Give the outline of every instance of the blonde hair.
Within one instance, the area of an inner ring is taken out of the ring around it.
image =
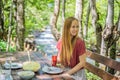
[[[77,36],[78,38],[78,32],[76,36],[74,36],[74,39],[73,37],[71,41],[70,30],[70,28],[72,24],[72,23],[74,20],[79,21],[77,19],[73,17],[70,17],[66,19],[64,25],[62,33],[62,47],[60,55],[60,60],[63,65],[66,66],[70,64],[70,60],[72,56],[74,45],[76,41]]]

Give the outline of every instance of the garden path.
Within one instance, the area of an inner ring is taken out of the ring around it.
[[[33,34],[35,37],[35,41],[36,45],[38,48],[39,49],[43,51],[47,54],[48,57],[50,57],[55,54],[57,54],[56,44],[57,42],[53,35],[52,34],[52,30],[51,32],[50,26],[47,26],[43,32],[36,32],[36,30]]]

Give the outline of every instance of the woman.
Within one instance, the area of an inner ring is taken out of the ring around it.
[[[73,75],[75,79],[76,80],[86,80],[86,78],[84,68],[85,63],[86,59],[86,55],[85,54],[86,50],[84,41],[78,36],[79,32],[79,24],[77,19],[73,17],[70,17],[66,19],[64,25],[61,39],[59,40],[57,44],[58,52],[58,60],[61,64],[61,65],[65,67],[66,71],[65,74]]]

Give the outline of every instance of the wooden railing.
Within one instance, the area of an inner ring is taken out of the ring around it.
[[[120,71],[120,62],[114,60],[103,56],[99,54],[91,52],[92,51],[86,51],[88,52],[86,53],[91,55],[87,58],[89,58],[96,61],[97,62],[105,65],[116,70],[116,71]],[[89,62],[86,62],[85,69],[86,69],[94,74],[98,76],[104,80],[119,80],[118,77],[117,77],[113,75],[98,67],[94,65]]]

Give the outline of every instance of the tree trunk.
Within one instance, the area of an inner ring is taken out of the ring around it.
[[[119,11],[119,15],[117,23],[116,22],[117,29],[118,39],[120,36],[120,9]]]
[[[15,28],[17,28],[17,0],[13,0],[14,8],[15,12],[14,10],[14,16],[15,24]]]
[[[83,9],[83,4],[84,0],[76,0],[76,5],[75,16],[78,20],[79,22],[80,32],[80,36],[83,37],[82,26],[82,21]]]
[[[113,25],[114,21],[113,23],[114,17],[114,0],[108,0],[108,10],[107,14],[108,12],[106,20],[105,29],[104,28],[102,36],[103,40],[102,38],[102,43],[105,43],[101,45],[101,50],[102,48],[101,52],[101,56],[102,55],[104,56],[109,54],[107,52],[109,51],[105,51],[109,49],[107,48],[110,48],[111,44],[110,46],[109,42],[110,44],[110,40],[112,40],[112,33],[114,26]],[[104,46],[106,47],[103,47]]]
[[[24,35],[25,31],[24,20],[24,0],[17,0],[17,29],[16,27],[17,31],[16,29],[17,37],[17,50],[19,51],[23,51],[24,49]]]
[[[58,18],[60,10],[60,0],[55,0],[54,11],[52,18],[51,16],[50,24],[52,32],[52,33],[56,39],[57,41],[60,37],[60,34],[57,29],[57,24],[56,26]]]
[[[64,24],[65,16],[65,6],[66,0],[62,0],[62,20]]]
[[[0,0],[0,39],[3,39],[4,38],[3,34],[4,36],[4,22],[3,19],[4,21],[3,10],[3,2],[4,1]]]
[[[92,25],[95,30],[96,38],[96,42],[97,46],[96,44],[97,49],[97,53],[100,53],[101,41],[101,39],[102,35],[101,37],[102,27],[100,23],[98,23],[99,19],[99,15],[97,13],[96,4],[96,0],[90,0],[91,13],[92,17]]]
[[[88,25],[90,12],[90,2],[87,9],[86,19],[84,29],[83,34],[85,39],[86,38],[87,38],[88,29]]]
[[[115,45],[116,47],[115,43],[116,45],[116,41],[114,37],[114,27],[115,29],[114,22],[114,0],[108,0],[108,9],[106,21],[105,28],[103,31],[102,39],[102,43],[105,43],[101,45],[101,55],[105,56],[109,56],[111,53],[113,57],[113,54],[115,57],[116,49]],[[110,70],[110,73],[114,73],[114,70],[112,70],[105,68],[108,70]]]
[[[11,34],[12,24],[12,17],[13,5],[13,1],[11,2],[10,11],[9,22],[9,26],[7,38],[7,44],[6,51],[8,52],[9,51],[10,43]]]
[[[116,41],[119,39],[120,35],[120,9],[119,12],[118,21],[117,21],[115,26],[113,30],[113,42],[111,47],[110,48],[110,53],[109,51],[110,57],[111,58],[115,60],[116,60],[116,54],[117,56],[116,51]],[[115,73],[114,69],[110,68],[108,68],[108,72],[112,74],[116,74]]]
[[[90,0],[90,5],[92,18],[92,25],[95,30],[96,38],[96,43],[97,53],[100,54],[101,40],[102,35],[101,37],[102,28],[101,25],[98,23],[99,17],[100,16],[97,14],[96,1],[97,0]],[[100,65],[96,62],[95,61],[96,66],[98,66]]]
[[[17,32],[17,0],[13,0],[14,9],[13,18],[14,16],[14,21],[15,25],[14,23],[15,31]],[[16,38],[17,40],[17,35],[15,35],[14,38],[14,43],[17,44],[16,41],[17,43]],[[15,44],[15,46],[16,46],[16,45]],[[16,33],[16,34],[17,34],[17,33]]]
[[[115,60],[116,58],[116,42],[114,42],[112,46],[110,48],[110,53],[109,51],[110,57],[111,58]],[[116,74],[115,73],[114,69],[108,67],[108,72],[112,74]]]
[[[114,40],[117,41],[119,39],[120,35],[120,6],[119,9],[119,14],[118,19],[115,25],[113,32],[114,36]]]
[[[59,28],[61,28],[61,32],[59,33],[62,33],[62,29],[64,25],[65,17],[65,12],[66,0],[62,0],[62,26]]]

